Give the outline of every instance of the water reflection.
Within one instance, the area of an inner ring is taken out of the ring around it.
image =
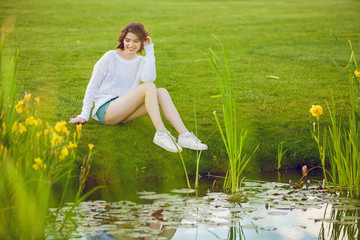
[[[327,205],[324,212],[324,218],[318,220],[321,221],[321,227],[318,239],[323,240],[328,239],[332,240],[343,239],[359,239],[360,215],[359,203],[356,201],[350,201],[353,203],[347,204],[345,203],[349,201],[346,198],[343,203],[339,204]],[[328,210],[329,207],[332,210]],[[329,217],[328,212],[330,212]]]
[[[219,192],[199,193],[199,197],[187,190],[178,189],[163,193],[143,191],[137,193],[138,202],[132,201],[90,201],[82,203],[76,210],[76,215],[72,218],[80,226],[76,229],[69,224],[68,237],[76,237],[82,239],[170,239],[174,240],[185,239],[207,240],[218,239],[232,240],[247,239],[291,239],[295,240],[306,239],[357,239],[359,229],[360,201],[340,197],[336,195],[316,191],[315,186],[308,189],[294,190],[286,184],[273,182],[246,181],[242,189],[242,193],[246,194],[246,201],[236,203],[227,201],[229,195]],[[49,226],[47,230],[47,234],[55,233],[53,229]],[[53,235],[49,239],[57,237]]]

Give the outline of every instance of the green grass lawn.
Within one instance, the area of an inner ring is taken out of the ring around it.
[[[347,47],[347,40],[351,39],[355,52],[360,53],[360,22],[359,16],[360,0],[316,0],[312,1],[294,0],[215,1],[197,0],[182,1],[136,0],[131,1],[61,0],[0,0],[0,23],[12,16],[16,17],[15,31],[5,39],[5,54],[8,58],[19,48],[19,69],[22,76],[27,64],[31,61],[21,89],[21,96],[25,90],[41,97],[40,114],[41,118],[51,123],[77,116],[81,110],[83,97],[95,63],[107,51],[115,48],[121,28],[131,21],[141,21],[149,32],[155,45],[157,68],[157,87],[167,87],[187,127],[194,131],[194,105],[196,103],[199,139],[206,139],[217,127],[212,113],[215,109],[221,116],[221,99],[210,97],[219,93],[215,76],[207,62],[197,60],[204,59],[210,46],[220,54],[220,48],[212,34],[219,38],[227,50],[233,81],[233,92],[236,98],[239,123],[249,131],[248,154],[259,143],[259,149],[250,165],[253,170],[276,168],[277,144],[286,140],[285,149],[289,149],[282,164],[285,168],[298,166],[302,164],[318,164],[317,150],[311,137],[312,119],[308,111],[313,103],[324,106],[331,96],[331,89],[340,106],[340,99],[348,94],[346,86],[332,61],[331,56],[343,66],[347,64],[349,51],[342,51],[328,29],[334,31],[343,45]],[[103,126],[93,119],[85,125],[80,149],[85,150],[88,142],[94,143],[96,152],[92,172],[99,180],[124,180],[130,177],[178,177],[182,175],[182,166],[178,155],[164,151],[151,142],[155,131],[148,116],[127,124],[115,127]],[[226,154],[220,136],[217,132],[208,139],[209,150],[202,154],[201,169],[202,173],[223,171],[227,166]],[[196,153],[186,149],[183,153],[190,173],[194,173]],[[325,108],[323,127],[328,121],[327,112]],[[277,76],[278,79],[266,77],[270,75]]]

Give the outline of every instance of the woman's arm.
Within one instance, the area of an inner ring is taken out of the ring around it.
[[[154,54],[154,45],[151,40],[150,36],[148,36],[144,43],[144,47],[146,54],[146,55],[141,63],[140,70],[141,72],[140,81],[145,82],[151,82],[155,81],[156,77],[155,57]]]
[[[88,121],[90,116],[91,109],[93,105],[93,101],[101,83],[106,76],[108,71],[109,67],[110,52],[106,52],[103,57],[95,64],[92,75],[87,87],[83,101],[83,105],[81,114],[77,116],[77,117],[70,120],[69,123],[80,123],[82,124]]]

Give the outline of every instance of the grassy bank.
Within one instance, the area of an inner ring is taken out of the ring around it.
[[[248,152],[260,143],[259,149],[250,164],[253,169],[272,169],[276,167],[278,143],[286,140],[285,148],[289,149],[282,162],[282,168],[295,167],[303,163],[319,163],[317,152],[310,131],[312,127],[309,111],[312,104],[325,105],[325,101],[330,99],[330,90],[333,90],[335,102],[348,94],[343,81],[332,61],[330,55],[343,66],[348,61],[329,31],[330,27],[347,47],[346,40],[351,38],[354,49],[360,49],[360,25],[358,18],[359,1],[351,0],[339,1],[335,0],[295,1],[276,0],[238,1],[135,1],[55,0],[0,0],[0,22],[16,19],[15,30],[5,38],[6,54],[12,56],[16,48],[20,49],[19,62],[20,76],[31,59],[30,66],[25,76],[23,90],[42,97],[42,101],[39,110],[40,117],[54,123],[62,119],[73,117],[80,113],[83,97],[94,65],[104,52],[115,47],[117,36],[124,25],[132,21],[142,21],[150,33],[155,45],[157,68],[157,86],[168,88],[188,129],[194,129],[194,100],[196,104],[199,139],[205,139],[217,128],[212,112],[221,113],[221,99],[209,97],[219,94],[215,77],[208,63],[197,59],[204,59],[209,47],[220,50],[211,34],[216,34],[227,49],[237,105],[238,122],[249,131]],[[94,167],[92,174],[103,180],[123,180],[131,176],[175,177],[183,173],[178,155],[166,152],[152,143],[154,131],[148,116],[125,125],[114,127],[105,127],[92,120],[84,126],[82,138],[84,145],[80,147],[85,153],[87,141],[95,144]],[[201,172],[225,170],[228,165],[220,135],[216,132],[207,142],[210,149],[202,154]],[[183,155],[190,171],[194,171],[196,153],[186,150]],[[325,112],[323,125],[330,122]],[[9,25],[3,25],[3,30],[10,29]]]

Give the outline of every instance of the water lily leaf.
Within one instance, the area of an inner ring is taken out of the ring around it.
[[[256,206],[259,205],[260,206],[261,204],[261,206],[265,204],[266,202],[266,200],[262,200],[258,199],[260,200],[252,200],[248,202],[248,204]]]
[[[243,211],[246,212],[253,212],[257,210],[257,208],[251,207],[247,207],[243,208]]]
[[[146,191],[141,191],[143,192],[139,192],[136,194],[143,195],[152,195],[156,194],[156,192]]]
[[[136,238],[144,238],[151,237],[151,234],[145,233],[137,233],[135,232],[130,234],[129,233],[129,237]]]
[[[228,201],[233,202],[243,203],[248,202],[248,200],[247,196],[239,193],[238,193],[236,194],[235,194],[231,196],[227,199]]]
[[[271,211],[273,212],[268,212],[269,215],[276,215],[274,216],[283,215],[287,215],[288,213],[287,212],[277,211]]]
[[[276,227],[261,227],[260,230],[267,231],[275,231],[276,229]]]
[[[181,193],[185,194],[190,193],[194,193],[195,191],[195,189],[190,189],[185,188],[181,189],[174,189],[170,191],[176,193]]]
[[[164,209],[162,208],[160,209],[159,209],[155,211],[150,215],[153,217],[157,217],[163,213]]]
[[[246,229],[257,229],[257,226],[255,225],[241,225],[241,228]]]
[[[231,208],[228,210],[232,213],[239,212],[243,212],[243,208],[241,207],[233,207],[235,208]]]
[[[275,209],[282,210],[291,210],[295,207],[294,206],[286,205],[278,205],[274,207]]]

